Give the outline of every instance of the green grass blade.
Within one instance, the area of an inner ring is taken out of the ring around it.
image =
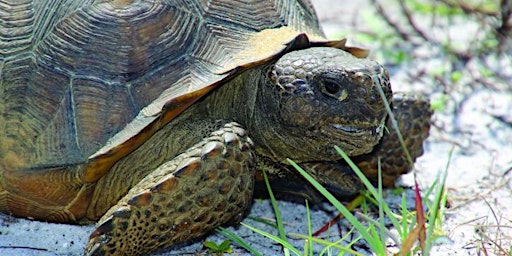
[[[274,221],[267,219],[259,217],[249,216],[247,218],[256,222],[266,225],[275,229],[277,229],[277,226],[276,221]]]
[[[442,216],[438,216],[439,210],[441,207],[441,203],[446,203],[446,197],[444,196],[446,180],[448,171],[453,153],[455,147],[452,147],[449,153],[447,164],[444,171],[441,182],[438,184],[438,188],[435,194],[432,213],[430,215],[429,221],[429,225],[427,229],[427,240],[425,248],[426,253],[424,255],[428,256],[434,240],[433,233],[434,229],[436,225],[436,221]]]
[[[264,169],[262,167],[262,171],[265,183],[266,186],[269,194],[270,199],[274,212],[276,219],[278,231],[279,235],[282,240],[286,241],[286,233],[282,220],[281,214],[274,195],[269,183],[268,178]],[[283,250],[284,250],[284,254],[285,256],[289,256],[290,255],[289,251],[287,247],[284,247]]]
[[[313,255],[313,237],[312,233],[313,233],[312,229],[312,225],[310,213],[309,208],[308,200],[305,200],[306,210],[306,214],[308,226],[308,239],[307,237],[308,250],[305,250],[304,254],[307,255]]]
[[[298,250],[291,244],[285,239],[283,239],[278,236],[273,235],[269,233],[258,229],[246,224],[242,222],[240,224],[249,229],[259,234],[269,238],[277,242],[282,245],[283,245],[283,247],[294,253],[294,254],[298,256],[302,255],[300,251]]]
[[[384,215],[383,204],[386,204],[383,200],[381,195],[383,194],[382,191],[383,191],[382,184],[382,176],[381,159],[382,158],[378,157],[378,193],[380,197],[378,201],[379,221],[379,228],[380,240],[384,242],[385,240],[386,242],[386,235],[385,233],[386,229],[384,221],[385,216]]]
[[[338,152],[349,165],[350,167],[358,177],[365,186],[367,189],[371,194],[377,201],[383,201],[382,194],[379,194],[377,191],[367,178],[353,162],[344,151],[342,151],[339,147],[335,146],[336,151]],[[402,231],[399,227],[400,227],[400,223],[398,222],[396,218],[389,218],[392,223],[394,227],[398,227],[397,232],[399,232],[400,236],[402,236]],[[391,216],[394,214],[393,213],[387,204],[383,204],[383,209],[387,216]]]
[[[398,122],[397,122],[393,112],[391,109],[391,105],[387,99],[383,90],[381,86],[378,86],[378,90],[381,97],[385,104],[384,104],[389,117],[388,117],[392,124],[393,128],[397,134],[400,144],[404,152],[408,162],[412,167],[414,164],[414,162],[408,150],[407,149],[406,144],[400,131],[399,127]]]
[[[409,214],[409,210],[407,209],[407,205],[406,194],[404,193],[402,193],[401,204],[401,215],[402,219],[401,222],[402,224],[401,229],[404,231],[408,230],[408,227],[407,222]],[[407,232],[402,232],[402,234],[400,237],[401,241],[404,241],[407,237]]]
[[[385,226],[380,226],[382,225],[380,222],[376,221],[367,215],[361,213],[357,213],[357,215],[361,218],[365,220],[371,224],[370,229],[371,227],[372,232],[376,232],[375,229],[375,227],[379,227],[379,228],[384,234],[385,239],[387,237],[391,238],[395,243],[399,245],[401,243],[400,242],[391,231],[385,228]],[[376,236],[380,234],[374,233],[374,236]],[[385,241],[387,240],[383,240],[381,241]]]
[[[345,253],[348,253],[352,255],[361,256],[366,255],[361,253],[360,253],[351,249],[350,248],[351,245],[361,239],[360,235],[355,239],[352,240],[351,243],[346,246],[339,245],[343,240],[347,240],[349,236],[345,235],[344,237],[334,242],[330,242],[323,239],[312,237],[312,241],[317,244],[323,245],[327,246],[317,255],[322,255],[329,249],[335,249]],[[301,234],[291,233],[290,236],[291,236],[302,239],[308,239],[308,236],[303,235]],[[350,234],[351,232],[347,233]]]

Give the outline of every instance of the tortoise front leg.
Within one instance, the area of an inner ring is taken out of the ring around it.
[[[244,130],[234,123],[229,123],[169,162],[163,164],[134,187],[114,206],[101,218],[86,247],[86,255],[136,255],[150,252],[158,248],[170,246],[194,238],[202,236],[217,227],[227,223],[240,221],[246,209],[251,204],[254,184],[252,143],[246,135]]]

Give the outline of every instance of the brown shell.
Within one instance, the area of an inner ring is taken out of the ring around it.
[[[308,47],[311,43],[307,38],[323,41],[318,21],[308,0],[297,1],[223,1],[173,0],[163,1],[95,1],[73,0],[49,1],[43,0],[25,1],[13,0],[1,5],[8,10],[0,13],[0,170],[39,170],[81,164],[87,164],[85,181],[96,181],[119,159],[142,143],[157,130],[213,88],[245,68],[264,62],[292,48]],[[344,49],[344,41],[327,43]]]

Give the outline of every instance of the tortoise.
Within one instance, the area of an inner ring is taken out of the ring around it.
[[[215,0],[147,1],[125,0],[105,1],[63,0],[57,1],[27,0],[22,4],[18,1],[8,1],[2,6],[9,11],[0,13],[2,25],[0,40],[0,211],[11,215],[44,221],[81,224],[98,221],[86,247],[86,255],[133,255],[145,253],[202,236],[218,226],[238,222],[250,206],[255,188],[260,187],[262,166],[269,172],[270,180],[284,193],[314,198],[314,190],[289,167],[287,157],[299,163],[338,197],[357,194],[361,184],[333,147],[337,145],[351,157],[371,180],[377,178],[377,159],[382,158],[383,184],[392,185],[395,179],[412,168],[412,162],[406,160],[394,131],[383,127],[391,122],[385,109],[390,103],[413,160],[422,154],[422,144],[428,135],[431,112],[427,101],[420,97],[392,95],[387,69],[368,58],[365,50],[346,46],[345,40],[330,41],[325,38],[311,3],[307,0],[289,1],[241,1]]]

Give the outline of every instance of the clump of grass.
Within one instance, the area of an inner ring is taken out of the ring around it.
[[[243,226],[283,246],[283,255],[331,255],[333,250],[338,251],[340,256],[346,253],[353,255],[365,255],[352,249],[351,246],[364,240],[372,252],[378,255],[385,255],[389,254],[387,243],[390,238],[399,250],[398,255],[409,255],[420,250],[423,255],[428,255],[433,245],[438,239],[443,237],[440,225],[443,215],[443,211],[446,200],[444,185],[446,174],[436,181],[428,188],[423,197],[418,193],[420,188],[416,187],[416,206],[414,212],[407,209],[405,193],[402,194],[401,210],[399,214],[392,211],[390,206],[384,201],[382,188],[380,184],[376,189],[371,183],[342,150],[336,147],[336,149],[347,162],[362,181],[366,188],[359,197],[364,213],[358,212],[354,214],[321,185],[317,182],[295,162],[288,160],[290,164],[314,186],[344,217],[353,227],[347,234],[335,241],[329,241],[313,236],[312,228],[308,209],[306,210],[308,230],[308,234],[287,234],[282,221],[280,212],[269,184],[267,184],[276,219],[278,235],[274,235],[246,224],[242,222]],[[221,228],[221,233],[237,244],[246,249],[254,255],[262,255],[252,248],[239,237]],[[305,243],[303,249],[295,248],[288,237],[304,239]],[[368,213],[370,208],[368,204],[378,206],[378,219],[374,220]],[[388,218],[392,224],[392,229],[399,233],[397,238],[383,221]],[[317,253],[312,250],[314,244],[323,245],[324,249]],[[427,201],[431,195],[435,195],[433,201]],[[267,181],[266,174],[263,175]]]

